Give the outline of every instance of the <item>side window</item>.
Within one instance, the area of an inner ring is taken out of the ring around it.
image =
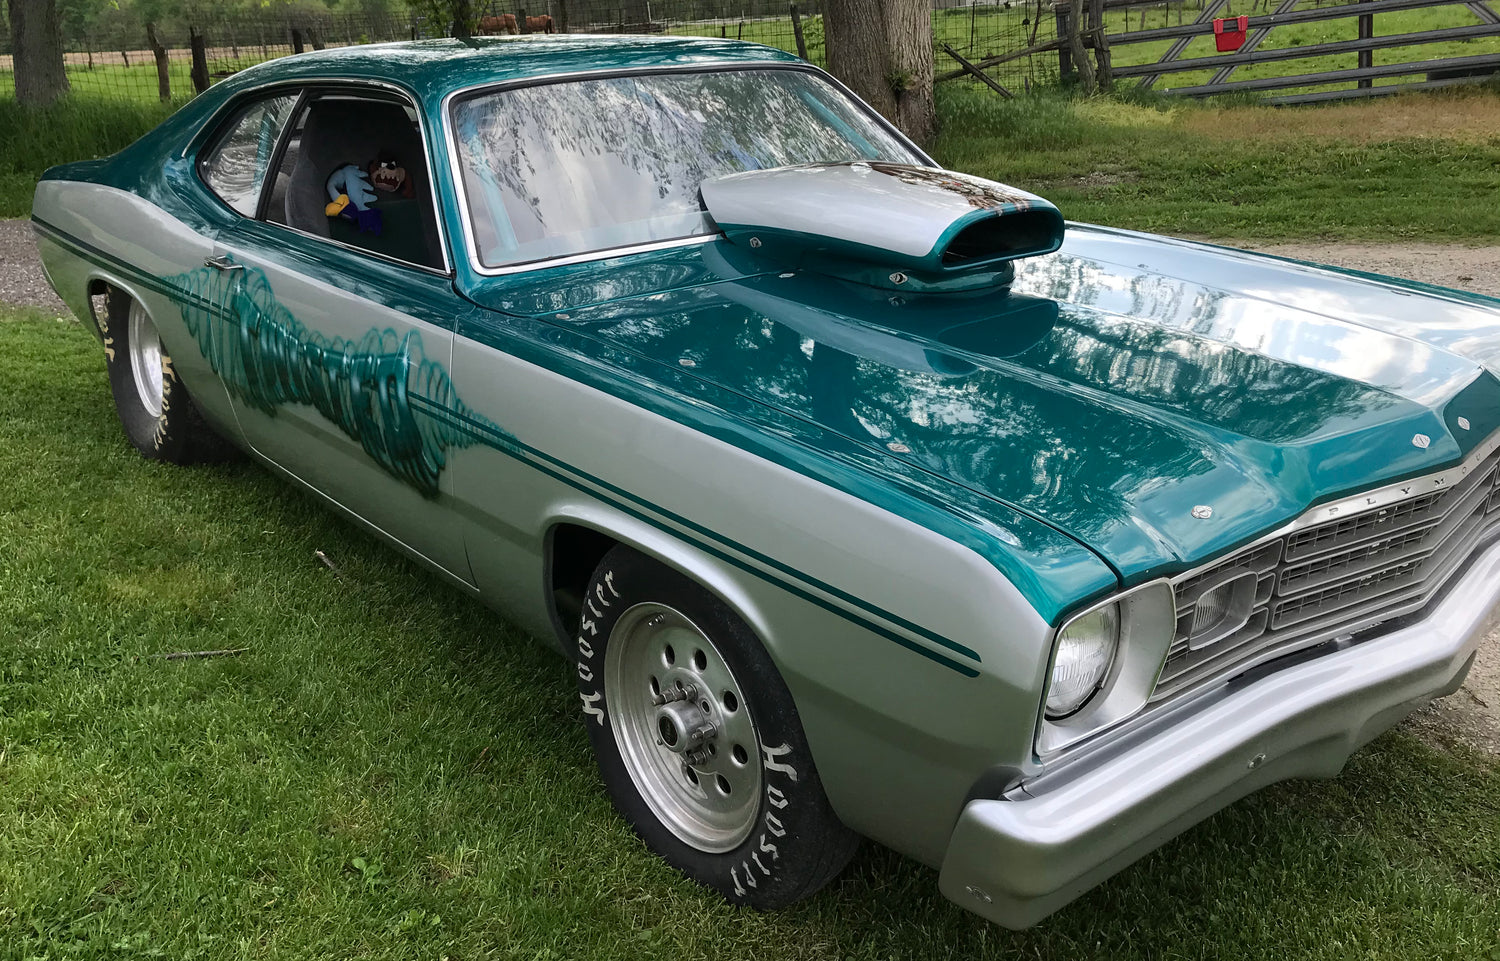
[[[256,102],[243,110],[200,161],[200,174],[207,185],[237,212],[247,216],[255,216],[261,186],[272,160],[278,138],[296,102],[296,95],[289,94]]]
[[[425,149],[414,107],[408,103],[347,92],[332,92],[308,99],[296,118],[273,183],[265,214],[266,220],[394,259],[431,268],[442,268],[442,258]]]

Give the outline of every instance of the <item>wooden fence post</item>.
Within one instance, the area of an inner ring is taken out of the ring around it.
[[[1059,41],[1058,47],[1060,79],[1065,79],[1073,74],[1073,69],[1070,50],[1068,45],[1065,41],[1070,34],[1069,17],[1069,8],[1063,0],[1057,0],[1054,10],[1056,23],[1056,35]]]
[[[1095,57],[1097,83],[1100,90],[1107,91],[1112,85],[1111,57],[1106,32],[1104,0],[1090,0],[1090,11],[1093,31],[1092,41]],[[1128,7],[1126,13],[1128,25]]]
[[[303,53],[305,48],[302,33],[297,27],[289,27],[290,33],[292,49],[294,54],[299,54]]]
[[[324,43],[319,32],[310,26],[307,30],[308,40],[315,51],[324,49]]]
[[[1080,86],[1085,94],[1090,95],[1096,92],[1095,71],[1085,50],[1082,38],[1086,23],[1083,13],[1083,0],[1071,0],[1069,10],[1069,32],[1067,36],[1067,44],[1079,78]]]
[[[809,61],[802,24],[796,2],[791,2],[789,6],[794,35],[798,56],[805,61]]]
[[[527,13],[525,8],[519,8],[516,14],[517,26],[520,34],[525,35],[532,32],[527,20]]]
[[[1369,39],[1373,37],[1373,15],[1367,14],[1357,17],[1358,31],[1358,39]],[[1357,68],[1368,68],[1373,66],[1373,50],[1360,50],[1357,55]],[[1369,78],[1362,78],[1357,83],[1357,88],[1362,89],[1368,89],[1373,87],[1373,80]],[[1367,0],[1360,0],[1361,3]]]
[[[206,57],[206,44],[203,36],[196,26],[190,26],[189,32],[192,63],[190,78],[196,92],[201,93],[207,90],[209,85],[209,78]]]
[[[169,102],[171,98],[171,91],[168,52],[157,36],[154,23],[147,22],[146,26],[148,42],[154,56],[157,70],[159,98],[162,102]]]

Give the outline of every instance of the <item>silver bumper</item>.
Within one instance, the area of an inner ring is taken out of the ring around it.
[[[1029,783],[1008,798],[971,800],[958,819],[941,870],[940,887],[946,897],[991,920],[1014,929],[1032,925],[1174,836],[1236,800],[1272,782],[1293,777],[1332,777],[1355,750],[1436,696],[1453,692],[1463,683],[1479,643],[1495,624],[1500,596],[1500,542],[1485,548],[1419,621],[1356,645],[1293,665],[1245,684],[1233,684],[1143,728],[1097,755]]]

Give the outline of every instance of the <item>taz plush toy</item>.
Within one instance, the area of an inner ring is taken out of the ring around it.
[[[367,169],[370,180],[376,190],[391,193],[400,192],[401,196],[409,199],[414,196],[414,186],[405,168],[399,164],[394,155],[388,151],[382,151],[375,160],[370,163]]]

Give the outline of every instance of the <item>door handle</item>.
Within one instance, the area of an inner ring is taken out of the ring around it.
[[[244,269],[244,265],[235,262],[227,255],[210,256],[204,260],[204,266],[211,267],[224,272]]]

